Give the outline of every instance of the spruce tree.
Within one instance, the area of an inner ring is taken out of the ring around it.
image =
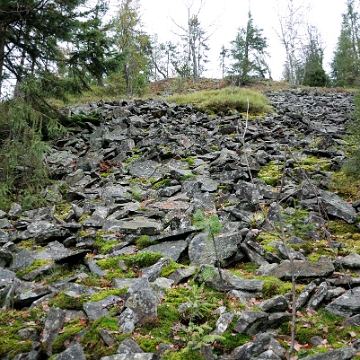
[[[314,26],[308,26],[308,43],[304,46],[303,50],[304,54],[303,75],[303,79],[302,84],[309,86],[325,86],[329,81],[328,76],[327,76],[323,67],[323,54],[324,52],[321,43],[320,36],[317,30]]]
[[[342,21],[341,30],[331,67],[332,67],[332,77],[335,86],[358,86],[360,79],[360,41],[358,36],[360,28],[360,21],[359,13],[355,11],[355,0],[347,0],[347,12],[342,15],[343,19]]]
[[[266,56],[267,40],[262,34],[262,29],[257,28],[253,23],[251,12],[249,11],[248,16],[248,20],[246,28],[241,28],[239,29],[235,40],[231,42],[232,46],[230,50],[230,55],[234,62],[229,72],[229,73],[235,77],[239,85],[248,83],[255,77],[265,77],[266,67],[264,59],[265,54]]]

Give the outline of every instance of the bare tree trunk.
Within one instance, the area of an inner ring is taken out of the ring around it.
[[[297,7],[295,7],[293,0],[289,0],[287,6],[286,14],[284,16],[283,13],[285,12],[278,9],[278,16],[280,24],[280,33],[277,34],[279,38],[285,49],[286,55],[286,68],[288,72],[288,79],[291,86],[298,85],[298,81],[296,72],[297,56],[296,52],[301,43],[301,36],[302,38],[301,29],[305,25],[304,20],[306,17],[303,11],[304,6],[302,4]]]
[[[2,95],[3,77],[4,58],[5,56],[5,30],[4,28],[0,28],[0,100]]]

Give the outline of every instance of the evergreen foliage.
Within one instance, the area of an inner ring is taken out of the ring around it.
[[[222,259],[219,253],[218,246],[216,242],[216,236],[220,234],[222,229],[222,226],[216,214],[209,214],[205,216],[201,210],[197,210],[193,216],[193,223],[196,229],[204,230],[208,232],[208,237],[212,240],[218,271],[220,279],[223,281],[221,270],[221,265]]]
[[[360,45],[359,36],[360,26],[359,19],[360,21],[359,13],[355,11],[355,0],[347,0],[347,12],[342,15],[343,17],[340,34],[335,52],[333,61],[331,65],[332,69],[332,75],[333,81],[336,86],[356,86],[359,84],[360,54]]]
[[[143,32],[141,28],[141,20],[139,14],[139,3],[135,0],[122,0],[120,4],[118,15],[113,20],[112,25],[114,33],[113,40],[116,50],[122,54],[123,60],[121,68],[119,70],[108,77],[110,85],[118,81],[121,85],[121,88],[129,95],[137,94],[141,96],[145,93],[149,80],[148,79],[151,61],[151,44],[149,35]]]
[[[304,75],[302,84],[308,86],[324,86],[330,82],[327,76],[323,67],[323,49],[321,45],[320,38],[316,28],[313,26],[308,28],[308,44],[304,48],[304,53],[305,59],[303,67]]]
[[[5,210],[9,208],[11,201],[21,201],[25,210],[36,206],[41,206],[44,202],[40,195],[42,187],[49,183],[48,172],[43,160],[43,155],[48,149],[47,144],[42,141],[42,131],[45,120],[43,115],[22,99],[13,99],[1,104],[0,109],[0,156],[1,160],[0,171],[0,209]],[[49,133],[54,133],[61,130],[57,127],[58,123],[50,120],[46,124],[46,128]]]
[[[229,73],[235,77],[238,84],[243,85],[248,83],[255,77],[265,78],[265,75],[267,66],[264,59],[266,54],[265,50],[267,47],[267,39],[262,34],[262,29],[257,28],[253,23],[253,19],[249,11],[248,18],[247,27],[239,29],[235,40],[231,42],[232,46],[230,53],[233,60],[235,61]]]

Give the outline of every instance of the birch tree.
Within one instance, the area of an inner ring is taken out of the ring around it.
[[[305,5],[301,2],[298,6],[294,0],[287,0],[285,8],[281,9],[278,5],[278,17],[280,28],[277,34],[285,50],[286,55],[285,72],[285,77],[293,87],[299,83],[299,77],[298,70],[301,63],[301,59],[300,55],[302,46],[302,42],[304,38],[306,11]]]

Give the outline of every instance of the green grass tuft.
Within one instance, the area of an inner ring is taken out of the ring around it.
[[[166,98],[167,101],[182,104],[192,104],[200,111],[219,114],[233,112],[246,113],[249,100],[249,113],[257,115],[272,111],[269,105],[269,101],[264,95],[259,92],[248,89],[233,87],[228,87],[218,90],[210,90],[198,91],[194,93],[190,93],[175,95]]]

